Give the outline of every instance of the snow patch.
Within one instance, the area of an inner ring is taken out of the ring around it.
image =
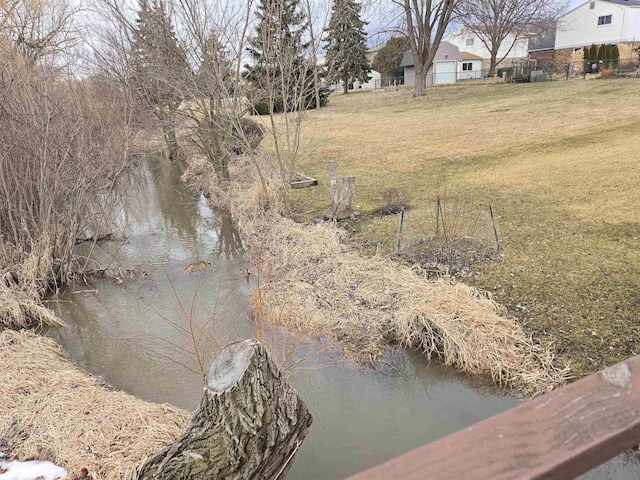
[[[61,467],[47,461],[34,461],[20,462],[16,460],[10,462],[0,462],[0,470],[8,470],[0,475],[0,480],[35,480],[41,478],[45,480],[53,480],[60,479],[64,480],[67,476],[67,471]]]

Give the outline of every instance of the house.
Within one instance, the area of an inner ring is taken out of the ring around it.
[[[476,78],[481,78],[482,64],[482,59],[476,55],[466,52],[460,52],[458,48],[451,43],[442,41],[434,57],[433,64],[427,74],[427,85],[456,83],[458,80],[462,80]],[[415,70],[412,52],[408,51],[404,53],[400,66],[404,68],[404,85],[415,85]]]
[[[467,51],[460,52],[461,60],[458,64],[458,80],[478,79],[482,78],[483,66],[483,58]]]
[[[374,59],[377,54],[386,44],[386,41],[385,43],[379,44],[373,47],[370,47],[366,50],[365,55],[369,63],[369,65],[372,65]]]
[[[482,59],[482,69],[488,70],[490,62],[490,52],[477,34],[464,27],[461,27],[456,30],[442,39],[456,46],[460,50],[472,54]],[[500,46],[497,55],[497,60],[505,59],[501,64],[509,64],[516,60],[522,60],[527,58],[528,50],[528,38],[523,38],[517,39],[512,35],[508,35]]]
[[[552,62],[581,62],[583,58],[583,48],[593,45],[614,44],[618,45],[620,59],[630,59],[637,56],[634,51],[640,44],[640,0],[589,0],[559,17],[553,38],[546,38],[543,42],[533,43],[530,47],[529,57],[539,63]]]

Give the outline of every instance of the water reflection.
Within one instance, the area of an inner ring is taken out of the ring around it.
[[[146,400],[169,403],[191,410],[195,409],[202,393],[202,378],[193,354],[193,345],[184,331],[191,317],[201,351],[212,354],[217,345],[254,335],[254,326],[249,309],[249,287],[241,274],[243,242],[230,219],[212,212],[203,196],[193,195],[179,183],[180,171],[146,159],[140,172],[128,177],[125,190],[130,193],[118,213],[118,222],[127,229],[128,241],[103,242],[95,251],[121,266],[144,266],[146,274],[123,284],[110,280],[93,280],[90,293],[68,292],[59,299],[58,312],[70,325],[54,333],[76,360],[111,383]],[[299,344],[289,359],[291,365],[304,364],[293,370],[289,379],[314,415],[313,425],[287,478],[291,480],[340,479],[517,405],[519,400],[484,383],[427,361],[420,354],[390,349],[374,371],[340,361],[339,348],[320,339],[300,343],[300,338],[283,329],[265,329],[265,340],[275,351],[288,352],[290,344]],[[212,266],[197,274],[185,274],[185,266],[196,261],[209,261]],[[614,466],[612,475],[624,471]]]

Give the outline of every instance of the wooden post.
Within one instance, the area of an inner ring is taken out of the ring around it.
[[[220,351],[209,367],[205,380],[204,395],[188,429],[183,437],[145,462],[132,477],[143,480],[175,479],[188,480],[211,479],[282,479],[292,464],[293,459],[313,420],[305,405],[269,358],[263,346],[255,340],[245,340],[228,345]]]
[[[490,214],[492,222],[493,229],[497,247],[497,252],[500,252],[500,243],[496,225],[493,212],[492,207],[493,206],[489,205]]]
[[[400,253],[401,245],[401,238],[403,227],[404,213],[405,213],[404,209],[402,209],[400,214],[397,238],[397,245],[396,249],[395,254],[399,254]]]
[[[338,165],[337,161],[330,161],[327,168],[329,177],[330,187],[332,206],[332,211],[334,215],[337,210],[340,202],[340,188],[337,175]]]
[[[340,204],[339,213],[343,214],[346,212],[350,212],[352,207],[352,201],[354,193],[355,176],[346,176],[342,178],[342,191],[340,199]]]

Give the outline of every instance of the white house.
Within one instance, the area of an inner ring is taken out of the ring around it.
[[[461,51],[467,52],[483,59],[483,68],[488,70],[490,59],[490,51],[484,44],[478,35],[464,27],[462,26],[442,39],[453,44]],[[506,62],[517,60],[526,59],[528,52],[528,38],[517,39],[512,35],[508,35],[500,46],[497,56],[498,61],[504,57]]]
[[[482,70],[482,59],[475,55],[459,51],[458,47],[448,42],[442,41],[434,57],[433,63],[427,74],[427,85],[451,84],[464,79],[480,78]],[[404,81],[405,85],[415,85],[415,70],[412,52],[408,51],[404,53],[400,66],[404,68]]]
[[[614,44],[618,45],[620,59],[627,59],[638,58],[635,50],[640,44],[640,0],[588,0],[565,14],[558,20],[555,32],[555,37],[539,44],[531,45],[529,58],[537,60],[540,65],[549,62],[567,62],[580,63],[583,58],[583,48],[593,45]]]
[[[626,43],[633,44],[640,42],[640,0],[589,0],[565,14],[559,20],[556,31],[555,44],[555,50],[581,48],[585,46],[607,44],[622,44]]]

